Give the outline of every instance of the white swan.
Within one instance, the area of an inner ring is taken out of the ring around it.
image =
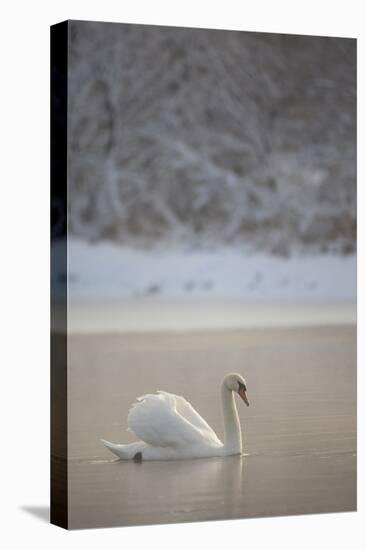
[[[188,459],[194,458],[217,457],[241,454],[242,450],[241,428],[234,398],[234,392],[238,394],[249,407],[249,403],[246,394],[246,383],[243,377],[236,373],[226,375],[222,383],[221,393],[224,422],[224,443],[221,442],[214,431],[189,403],[182,397],[162,391],[137,398],[137,402],[132,405],[128,415],[128,430],[133,432],[142,440],[131,444],[114,444],[102,439],[106,447],[121,459],[138,461],[149,460]]]

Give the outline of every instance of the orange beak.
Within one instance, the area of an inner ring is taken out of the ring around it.
[[[246,395],[246,391],[245,389],[241,387],[238,393],[247,406],[249,406],[249,402]]]

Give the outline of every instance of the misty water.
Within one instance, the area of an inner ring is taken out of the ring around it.
[[[356,506],[356,388],[355,328],[351,326],[205,332],[126,335],[72,335],[69,340],[70,369],[69,374],[69,524],[72,528],[176,522],[354,510]],[[247,408],[238,403],[243,433],[245,456],[181,461],[144,462],[140,464],[118,461],[98,440],[102,437],[118,443],[135,441],[135,436],[126,431],[128,409],[137,395],[161,389],[185,396],[222,438],[222,425],[219,386],[222,378],[228,371],[238,371],[246,377],[251,406]]]

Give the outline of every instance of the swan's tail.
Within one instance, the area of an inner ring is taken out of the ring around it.
[[[101,442],[109,449],[113,452],[117,451],[119,446],[108,441],[103,439],[100,439]]]
[[[122,444],[115,444],[103,439],[99,440],[113,453],[118,457],[123,460],[131,460],[135,458],[137,453],[142,453],[143,448],[147,446],[142,442],[138,442],[124,445]]]

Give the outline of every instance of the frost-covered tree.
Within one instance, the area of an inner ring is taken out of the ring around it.
[[[69,182],[70,188],[69,221],[72,234],[89,240],[108,239],[145,246],[161,241],[181,246],[210,246],[229,243],[285,254],[295,248],[349,252],[355,248],[355,40],[344,39],[99,23],[71,22],[69,57]]]

